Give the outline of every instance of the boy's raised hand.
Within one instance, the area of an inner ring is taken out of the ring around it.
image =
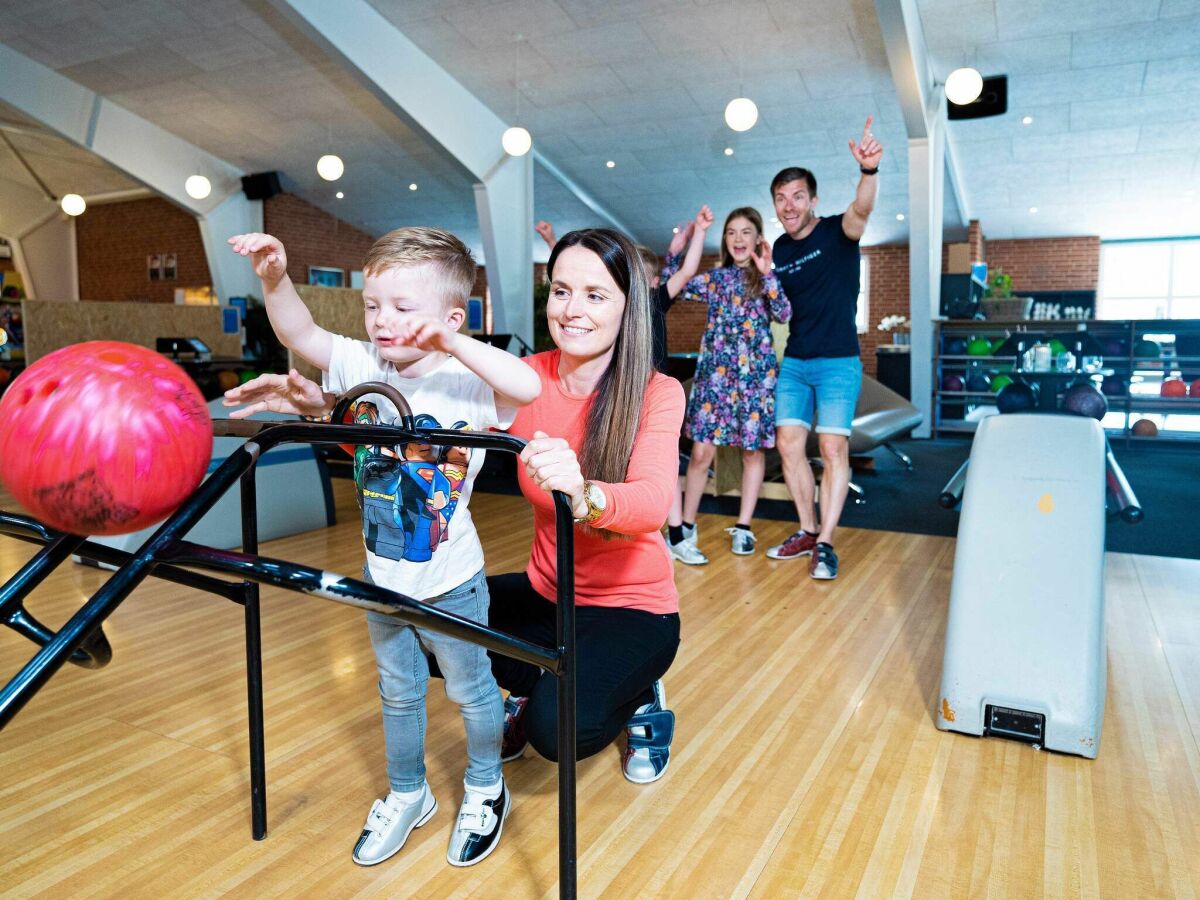
[[[223,405],[228,407],[246,405],[241,409],[230,412],[230,418],[239,419],[264,411],[319,417],[332,410],[331,395],[323,392],[320,386],[292,369],[287,376],[275,374],[264,374],[224,393]]]
[[[399,343],[429,351],[452,353],[454,344],[459,332],[453,329],[443,320],[433,317],[417,315],[409,315],[400,319],[394,329],[394,337]]]
[[[677,232],[674,233],[671,241],[668,247],[668,255],[673,256],[682,253],[688,242],[691,238],[695,227],[695,222],[689,222],[684,225],[679,227]]]
[[[552,224],[544,220],[539,220],[535,225],[534,230],[543,240],[552,251],[557,241],[557,239]]]
[[[230,237],[227,242],[236,253],[250,258],[256,275],[263,281],[269,284],[273,284],[281,280],[287,273],[287,259],[283,245],[278,239],[270,235],[261,233],[249,233]]]

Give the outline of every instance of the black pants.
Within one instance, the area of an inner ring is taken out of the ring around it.
[[[678,648],[680,629],[679,614],[659,615],[640,610],[581,606],[576,611],[577,669],[577,759],[597,754],[617,737],[636,708],[652,700],[651,685],[669,669]],[[489,652],[497,682],[512,694],[530,698],[522,721],[527,736],[537,753],[552,761],[557,761],[557,678],[530,664]],[[490,604],[489,626],[547,647],[556,645],[556,605],[535,592],[525,572],[488,577]]]

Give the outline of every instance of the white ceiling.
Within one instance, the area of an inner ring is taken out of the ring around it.
[[[499,115],[530,127],[540,150],[648,243],[662,249],[674,225],[708,202],[720,216],[736,205],[755,204],[769,219],[768,181],[785,164],[807,165],[818,174],[823,211],[839,212],[849,203],[858,173],[845,145],[870,114],[885,151],[879,203],[865,242],[905,241],[907,202],[906,135],[872,0],[608,0],[370,0],[376,8]],[[1133,237],[1200,233],[1200,197],[1184,198],[1200,177],[1200,0],[988,0],[981,2],[919,1],[925,36],[939,77],[964,63],[1009,76],[1009,114],[950,126],[970,210],[991,238],[1070,234]],[[246,171],[280,170],[287,189],[375,234],[403,224],[436,224],[454,230],[479,248],[471,179],[445,153],[407,125],[263,0],[0,0],[1,41]],[[129,179],[60,141],[23,133],[9,135],[55,193],[109,191],[129,186]],[[596,216],[537,166],[534,212],[563,230],[596,223]],[[723,105],[740,92],[756,100],[762,114],[756,128],[738,136],[722,123]],[[346,161],[346,175],[334,186],[316,177],[315,158],[332,149]],[[0,144],[0,186],[28,179]]]

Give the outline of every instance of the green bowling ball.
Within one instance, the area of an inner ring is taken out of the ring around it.
[[[1137,341],[1134,347],[1134,356],[1138,358],[1155,359],[1160,358],[1161,352],[1161,346],[1155,341],[1143,338]]]
[[[1004,374],[999,374],[992,377],[990,384],[990,388],[993,393],[998,393],[1006,386],[1013,383],[1013,379],[1008,375]]]
[[[967,349],[967,354],[974,356],[990,356],[992,351],[990,342],[985,338],[972,338],[968,344]]]
[[[260,373],[253,370],[245,370],[239,373],[239,383],[244,384],[258,377]]]
[[[1056,338],[1050,340],[1048,343],[1053,357],[1056,357],[1060,354],[1067,352],[1067,346],[1060,340]]]

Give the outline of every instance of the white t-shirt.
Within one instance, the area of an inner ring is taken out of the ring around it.
[[[354,471],[363,524],[363,536],[371,578],[378,584],[422,601],[436,597],[467,581],[483,567],[483,552],[468,506],[474,479],[483,463],[485,452],[477,449],[439,447],[412,443],[398,446],[359,446],[356,451]],[[323,379],[325,390],[340,394],[363,382],[384,382],[398,389],[410,405],[417,427],[475,430],[510,427],[516,410],[497,410],[493,388],[452,357],[429,373],[414,378],[402,377],[371,343],[334,335],[329,370]],[[399,416],[395,406],[382,395],[364,395],[353,404],[355,421],[393,425]]]

